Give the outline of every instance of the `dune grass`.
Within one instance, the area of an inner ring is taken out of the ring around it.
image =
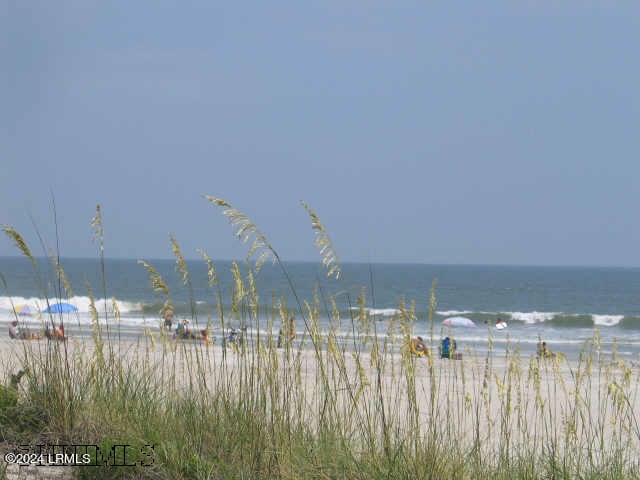
[[[253,263],[234,264],[233,302],[228,312],[223,306],[215,265],[207,253],[199,251],[207,265],[212,297],[218,301],[218,319],[206,321],[209,329],[225,330],[232,320],[247,327],[248,332],[238,344],[226,345],[174,340],[162,331],[149,331],[134,343],[120,338],[117,309],[98,313],[88,285],[93,323],[91,340],[60,342],[17,342],[14,364],[5,365],[6,379],[0,390],[0,439],[8,444],[44,443],[97,445],[106,453],[115,445],[131,445],[126,463],[139,465],[77,468],[79,478],[321,478],[457,478],[479,479],[544,478],[639,478],[638,369],[615,357],[602,355],[597,329],[591,342],[586,343],[578,361],[569,363],[563,357],[537,358],[522,357],[516,344],[509,344],[505,354],[494,353],[488,328],[489,352],[481,357],[465,350],[462,362],[438,358],[432,315],[436,300],[436,285],[434,281],[429,309],[430,338],[427,356],[413,357],[407,348],[417,320],[413,303],[400,302],[399,311],[384,328],[367,314],[365,291],[353,302],[360,307],[351,318],[340,318],[337,297],[300,299],[290,283],[297,305],[290,309],[282,299],[273,299],[269,311],[262,311],[254,280],[260,269]],[[221,199],[206,198],[223,209],[240,238],[250,243],[248,259],[275,260],[291,283],[285,266],[264,235],[243,214]],[[334,248],[316,213],[303,204],[311,217],[318,247],[330,275],[341,275]],[[167,308],[171,306],[171,292],[153,266],[143,261],[152,288]],[[278,329],[294,314],[302,320],[296,339],[277,347]],[[192,280],[176,238],[170,237],[178,275],[187,287]],[[29,247],[15,229],[3,227],[22,253],[31,259],[36,277],[41,275]],[[100,261],[104,272],[102,229],[99,208],[93,224],[100,247]],[[192,320],[198,320],[195,300],[191,294]]]

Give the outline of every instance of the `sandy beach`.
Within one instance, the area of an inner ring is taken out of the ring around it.
[[[608,359],[567,362],[564,358],[540,359],[534,356],[475,356],[468,350],[460,361],[381,352],[341,352],[325,342],[320,343],[320,363],[308,338],[289,349],[248,346],[244,349],[170,340],[154,334],[139,342],[124,342],[104,346],[104,352],[132,372],[139,371],[176,391],[194,391],[206,396],[223,389],[240,398],[249,384],[259,390],[281,389],[268,409],[289,410],[297,422],[313,428],[328,407],[342,423],[343,434],[353,440],[367,441],[369,432],[394,431],[396,435],[422,439],[443,438],[462,452],[479,448],[489,460],[506,451],[516,456],[521,449],[588,450],[595,443],[602,445],[601,452],[612,452],[623,447],[630,455],[640,451],[638,420],[634,412],[640,411],[640,397],[638,393],[639,367]],[[53,343],[46,340],[19,341],[2,338],[0,342],[0,366],[4,378],[19,368],[24,357],[32,361],[59,349],[60,358],[67,359],[71,369],[89,368],[95,360],[95,345],[89,340]]]

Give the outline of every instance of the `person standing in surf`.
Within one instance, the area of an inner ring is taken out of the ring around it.
[[[174,314],[173,310],[171,309],[167,309],[164,314],[163,319],[164,317],[164,321],[163,325],[164,327],[167,331],[171,331]]]

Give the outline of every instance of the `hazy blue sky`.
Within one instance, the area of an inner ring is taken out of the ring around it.
[[[95,256],[90,221],[97,203],[103,205],[107,256],[140,258],[171,257],[168,235],[173,232],[188,257],[201,247],[216,259],[241,258],[245,252],[219,210],[201,198],[202,193],[222,197],[250,216],[262,229],[285,260],[317,260],[309,218],[299,202],[302,198],[321,216],[343,261],[385,261],[434,263],[640,265],[638,208],[640,167],[640,2],[557,1],[449,2],[368,0],[204,2],[7,1],[0,1],[0,81],[1,155],[0,223],[17,226],[37,253],[41,253],[30,216],[49,242],[55,242],[51,198],[55,196],[62,256]],[[17,253],[9,239],[1,236],[0,256]]]

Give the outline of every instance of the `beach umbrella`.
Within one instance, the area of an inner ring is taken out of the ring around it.
[[[44,313],[63,313],[74,312],[78,310],[75,306],[68,303],[59,303],[51,304],[48,308],[44,310]]]
[[[452,317],[445,319],[441,324],[445,326],[456,327],[476,327],[476,325],[470,318],[464,317],[456,316],[458,317]]]
[[[29,305],[23,304],[15,307],[14,310],[15,313],[21,316],[31,316],[32,313],[30,308]]]

